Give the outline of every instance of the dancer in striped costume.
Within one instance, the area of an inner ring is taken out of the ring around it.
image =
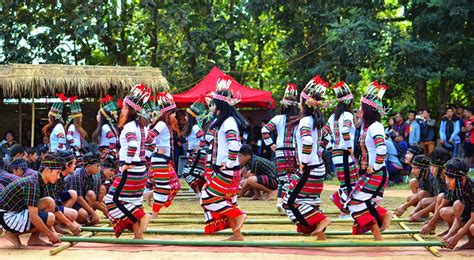
[[[125,229],[129,229],[133,230],[135,239],[142,239],[149,221],[150,216],[143,211],[142,198],[147,178],[147,171],[145,155],[147,133],[145,130],[146,121],[141,114],[143,106],[148,100],[151,94],[151,89],[147,89],[143,84],[132,88],[131,92],[124,100],[123,107],[121,112],[119,124],[122,128],[119,140],[120,144],[119,156],[120,164],[120,170],[104,200],[108,211],[107,217],[111,220],[116,237],[119,237]]]
[[[54,152],[66,150],[66,135],[63,124],[62,115],[63,110],[64,106],[63,102],[67,101],[67,96],[66,98],[62,92],[56,95],[61,101],[53,104],[48,114],[48,124],[43,127],[42,131],[43,135],[49,135],[49,141],[50,139],[49,147],[49,151],[54,153]]]
[[[82,112],[81,107],[79,102],[77,102],[78,96],[68,98],[71,103],[71,114],[68,120],[66,127],[67,132],[66,139],[70,149],[74,152],[76,160],[76,164],[78,167],[82,167],[84,150],[83,143],[87,136],[87,132],[83,129],[82,124]]]
[[[348,85],[342,81],[331,87],[335,92],[337,100],[335,111],[329,118],[322,132],[322,137],[321,146],[326,147],[328,142],[331,142],[333,146],[332,151],[332,159],[340,185],[339,189],[330,197],[333,203],[342,211],[348,195],[351,191],[358,179],[357,168],[353,151],[354,143],[355,126],[352,113],[350,109],[352,105],[353,96]],[[341,212],[341,217],[345,216],[349,212]]]
[[[378,204],[383,200],[384,190],[388,182],[388,176],[385,164],[385,158],[387,151],[385,143],[385,134],[383,126],[380,122],[381,114],[383,112],[382,97],[387,87],[375,81],[370,84],[361,100],[361,107],[363,123],[361,127],[361,132],[359,141],[362,153],[360,161],[359,179],[347,199],[345,206],[350,212],[354,220],[353,234],[361,234],[371,230],[375,240],[383,240],[381,232],[388,228],[393,214]]]
[[[206,143],[204,139],[204,129],[202,129],[202,125],[198,123],[200,117],[206,113],[206,105],[203,101],[199,100],[191,105],[186,111],[187,122],[182,135],[187,137],[188,142],[187,153],[189,159],[183,170],[183,175],[186,181],[196,194],[200,196],[201,189],[205,182],[204,176],[205,168],[205,158],[206,154],[204,148]]]
[[[52,244],[60,243],[59,235],[52,229],[55,219],[53,212],[57,210],[53,199],[49,197],[43,197],[46,193],[46,184],[55,183],[59,177],[62,166],[61,158],[53,154],[47,154],[42,161],[38,174],[18,179],[7,185],[0,195],[0,227],[7,231],[5,237],[17,248],[24,248],[19,238],[20,234],[28,233],[32,233],[28,241],[28,245],[38,245],[42,246],[51,245],[40,238],[40,233],[46,235]]]
[[[296,169],[296,162],[294,136],[294,128],[287,127],[287,124],[291,118],[298,114],[297,87],[295,84],[289,83],[286,88],[283,99],[280,103],[280,110],[277,116],[273,117],[262,129],[261,131],[265,144],[270,147],[275,151],[278,180],[277,209],[283,212],[282,202],[288,188],[290,180]],[[276,143],[271,139],[270,132],[277,131],[277,136]]]
[[[103,159],[109,154],[116,156],[119,139],[119,132],[116,126],[118,105],[109,94],[100,100],[102,105],[97,115],[98,126],[92,135],[94,141],[98,143],[100,154],[101,159]]]
[[[241,144],[239,138],[239,131],[247,126],[246,121],[234,107],[239,100],[234,98],[233,93],[228,89],[234,80],[230,76],[225,76],[218,79],[217,83],[216,92],[211,94],[215,105],[215,111],[216,119],[209,128],[215,130],[213,139],[212,166],[213,172],[205,185],[201,193],[201,205],[205,212],[205,218],[206,222],[205,231],[208,235],[227,228],[232,228],[233,235],[226,240],[244,240],[240,230],[247,215],[237,206],[237,195],[239,190],[240,178],[240,169],[237,157]]]
[[[170,93],[159,93],[157,99],[157,108],[159,111],[159,116],[151,126],[148,132],[148,138],[150,142],[155,142],[156,146],[156,149],[151,157],[151,168],[153,191],[153,209],[152,218],[157,218],[160,209],[164,206],[169,207],[181,186],[177,175],[174,168],[173,155],[173,136],[175,133],[179,135],[179,130],[176,118],[176,106]]]
[[[299,166],[299,171],[293,175],[288,191],[283,201],[283,207],[290,220],[296,224],[297,228],[297,232],[308,234],[316,235],[318,240],[326,240],[324,230],[330,223],[330,219],[322,213],[320,196],[323,189],[323,183],[325,175],[325,167],[319,149],[320,132],[324,125],[324,117],[320,109],[323,104],[322,99],[328,85],[319,75],[312,78],[303,90],[300,97],[300,106],[301,110],[300,114],[297,118],[290,121],[289,127],[296,127],[295,133],[296,137],[297,155]]]

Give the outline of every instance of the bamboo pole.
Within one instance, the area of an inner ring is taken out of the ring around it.
[[[245,236],[307,236],[306,234],[294,232],[295,231],[283,231],[261,230],[255,230],[249,231],[241,230],[242,234]],[[205,235],[205,232],[202,230],[194,230],[172,229],[148,229],[144,232],[147,234],[174,235]],[[421,232],[418,230],[387,230],[381,234],[388,235],[415,234]],[[93,227],[82,227],[82,230],[87,231],[91,231],[101,233],[113,233],[113,228]],[[326,231],[325,234],[329,236],[341,236],[352,235],[352,231]],[[232,231],[228,230],[220,231],[214,235],[232,235]],[[364,233],[364,235],[372,235],[369,231],[368,233]],[[131,233],[131,231],[126,231],[127,233]]]
[[[149,223],[157,223],[178,224],[205,224],[205,221],[202,219],[165,219],[151,219]],[[244,224],[294,224],[288,219],[247,219]],[[334,223],[351,223],[354,221],[351,219],[332,219],[331,222]],[[408,219],[404,218],[402,219],[392,219],[392,222],[402,222]],[[110,223],[109,219],[101,219],[99,223]]]
[[[201,216],[205,213],[202,211],[160,211],[159,215],[162,216],[175,216],[179,215],[186,216]],[[280,212],[276,211],[248,211],[244,212],[248,215],[263,216],[288,216],[284,213]],[[341,210],[337,210],[332,209],[328,210],[323,210],[324,214],[339,214]]]
[[[401,247],[424,246],[444,246],[445,243],[434,241],[426,241],[422,242],[416,241],[327,241],[309,242],[297,241],[293,242],[281,241],[206,241],[192,240],[182,241],[143,239],[127,239],[105,238],[66,237],[62,237],[62,241],[71,242],[81,242],[98,243],[119,244],[150,245],[163,245],[186,246],[203,246],[248,247],[246,246],[253,247]]]
[[[438,250],[430,246],[426,246],[426,249],[435,256],[437,257],[441,257],[442,255],[440,254]],[[411,234],[412,237],[416,240],[421,242],[426,241],[418,234]],[[401,222],[399,222],[399,225],[405,230],[411,230],[405,223]],[[395,216],[394,219],[398,219],[399,218]],[[419,233],[418,231],[417,233]]]
[[[71,247],[77,243],[78,242],[66,242],[61,245],[55,248],[50,250],[49,253],[51,255],[55,255]],[[88,232],[81,235],[80,237],[84,238],[88,238],[93,236],[96,232],[97,231],[91,231],[93,232]],[[109,225],[102,225],[101,227],[97,227],[100,228],[105,228]],[[88,231],[83,229],[85,227],[82,227],[81,230],[84,231]],[[61,239],[62,241],[62,238]]]

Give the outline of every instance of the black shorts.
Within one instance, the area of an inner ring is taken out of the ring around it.
[[[464,153],[465,157],[472,157],[474,153],[474,144],[473,144],[469,142],[465,142],[464,145]]]
[[[65,202],[69,200],[70,198],[71,200],[71,196],[69,192],[67,191],[63,191],[59,193],[59,196],[60,202],[64,203]]]
[[[271,190],[276,190],[278,187],[278,183],[276,179],[265,175],[258,175],[256,176],[257,180],[257,183],[262,185],[266,187]]]

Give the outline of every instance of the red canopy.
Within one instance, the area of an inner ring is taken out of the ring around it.
[[[188,107],[197,100],[210,92],[215,91],[216,83],[219,77],[226,75],[218,68],[215,65],[208,74],[193,88],[185,92],[178,94],[174,94],[173,97],[178,107]],[[276,103],[272,96],[270,91],[258,90],[244,86],[234,80],[229,88],[237,95],[240,95],[241,101],[236,105],[239,107],[249,107],[271,109],[275,109]]]

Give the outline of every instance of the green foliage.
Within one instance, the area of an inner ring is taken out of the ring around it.
[[[281,98],[286,84],[293,81],[301,89],[312,76],[319,74],[332,83],[343,79],[356,89],[355,93],[359,96],[370,81],[375,79],[387,84],[386,103],[398,110],[428,107],[436,112],[452,101],[472,106],[474,67],[474,2],[466,0],[434,0],[428,1],[410,0],[360,1],[300,1],[264,0],[194,1],[120,0],[31,1],[3,1],[0,6],[0,63],[50,63],[104,65],[153,66],[160,67],[177,93],[190,88],[215,65],[232,75],[243,84],[272,91],[277,99]]]

